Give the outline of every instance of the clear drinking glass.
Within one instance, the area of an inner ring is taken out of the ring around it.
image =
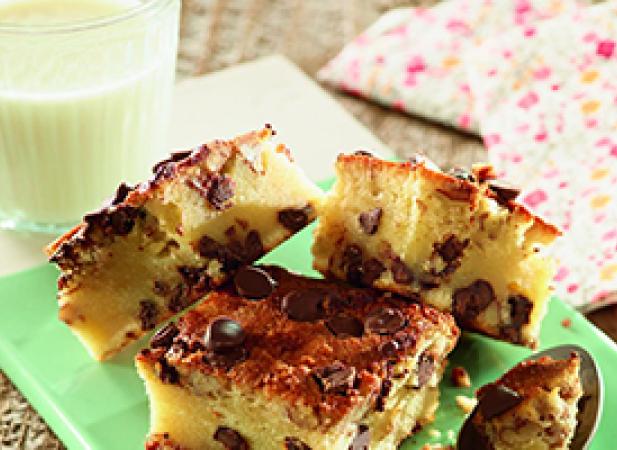
[[[169,120],[177,47],[180,0],[93,0],[100,6],[109,1],[121,6],[115,13],[97,18],[49,24],[43,20],[30,24],[0,22],[0,227],[38,231],[59,232],[74,224],[85,212],[95,209],[112,194],[120,181],[133,182],[148,176],[152,163],[163,154]],[[81,6],[84,0],[45,0],[59,7]]]

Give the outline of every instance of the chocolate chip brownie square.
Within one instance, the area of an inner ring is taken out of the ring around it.
[[[337,180],[322,205],[313,248],[314,267],[328,277],[335,277],[359,286],[370,286],[418,299],[443,311],[451,312],[461,327],[518,344],[534,346],[537,342],[541,320],[545,314],[554,268],[542,250],[559,235],[559,231],[515,201],[519,191],[496,179],[490,166],[477,164],[471,172],[458,169],[446,174],[428,160],[418,157],[406,162],[383,161],[364,152],[339,156],[336,165]]]
[[[274,140],[272,128],[267,127],[228,141],[215,141],[189,151],[176,153],[155,166],[153,179],[133,187],[122,185],[111,202],[100,211],[86,215],[84,222],[49,246],[50,260],[59,266],[61,273],[58,281],[60,317],[80,339],[94,358],[101,360],[110,357],[126,345],[222,283],[240,266],[254,261],[314,220],[322,193],[293,162],[288,149]]]
[[[579,372],[580,366],[580,358],[575,352],[567,359],[555,359],[545,357],[520,363],[496,381],[480,388],[477,394],[479,402],[464,433],[465,439],[459,440],[459,450],[493,450],[532,449],[536,450],[568,449],[577,425],[578,402],[583,394]]]
[[[151,433],[146,447],[150,450],[160,449],[349,450],[395,450],[403,439],[421,426],[431,421],[438,404],[438,387],[448,355],[457,341],[460,332],[450,315],[395,295],[365,288],[355,288],[341,282],[318,280],[295,275],[276,267],[247,267],[240,270],[227,290],[211,293],[176,324],[170,323],[155,335],[149,347],[136,356],[138,372],[145,381],[151,408]]]

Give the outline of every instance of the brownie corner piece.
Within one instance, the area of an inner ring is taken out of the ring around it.
[[[155,335],[149,347],[138,354],[136,361],[139,373],[145,381],[152,412],[151,437],[165,435],[182,449],[195,450],[205,448],[237,449],[338,450],[378,448],[394,450],[415,429],[431,421],[438,404],[438,387],[448,355],[458,339],[459,331],[450,315],[396,296],[369,289],[355,288],[344,283],[306,278],[275,267],[246,267],[235,279],[234,287],[213,293],[175,324],[170,324]]]
[[[79,338],[93,357],[102,361],[168,318],[184,309],[213,288],[224,283],[242,265],[253,262],[314,220],[323,193],[294,163],[287,148],[274,140],[272,128],[267,127],[226,141],[217,140],[183,152],[177,152],[154,166],[152,179],[132,187],[123,184],[108,203],[100,210],[86,215],[82,223],[47,247],[50,260],[62,271],[58,283],[59,316]]]

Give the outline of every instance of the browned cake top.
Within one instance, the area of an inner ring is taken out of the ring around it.
[[[382,388],[382,382],[390,376],[392,366],[405,356],[414,355],[425,338],[441,334],[447,336],[452,348],[457,339],[459,331],[450,315],[405,299],[373,290],[354,288],[342,283],[313,279],[295,275],[276,267],[250,268],[241,269],[227,290],[210,294],[198,307],[191,311],[175,325],[167,326],[153,337],[151,348],[144,351],[137,357],[153,364],[163,382],[183,383],[183,374],[195,370],[241,386],[251,387],[293,403],[299,401],[312,407],[318,415],[336,420],[366,398],[377,398]],[[434,366],[444,355],[424,355],[419,358],[425,381],[429,378]]]
[[[501,378],[494,382],[486,385],[478,390],[479,399],[497,385],[506,387],[514,391],[520,396],[525,397],[540,389],[549,390],[555,387],[565,387],[569,382],[571,375],[578,373],[578,369],[580,364],[580,359],[576,354],[572,354],[569,359],[560,359],[556,360],[548,356],[546,356],[533,360],[523,361],[504,374]]]
[[[385,161],[375,157],[369,153],[362,151],[347,155],[338,155],[337,164],[357,164],[371,170],[407,173],[416,171],[424,178],[429,180],[435,185],[436,189],[451,200],[469,203],[473,209],[481,196],[492,198],[512,213],[533,221],[534,226],[549,236],[556,237],[562,234],[556,226],[547,222],[541,217],[534,214],[516,200],[521,190],[498,179],[491,165],[485,164],[475,164],[470,171],[460,168],[454,168],[447,172],[443,172],[431,161],[420,155],[413,156],[410,160],[402,162]]]

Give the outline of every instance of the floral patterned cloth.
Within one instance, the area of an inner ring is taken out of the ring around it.
[[[473,112],[473,102],[465,71],[468,52],[487,39],[507,29],[518,28],[524,33],[540,20],[552,17],[575,5],[574,0],[447,0],[432,8],[404,8],[391,11],[383,16],[372,26],[343,49],[341,53],[324,67],[317,75],[320,79],[352,93],[370,98],[384,104],[473,132],[477,131],[478,125]]]
[[[388,13],[350,44],[319,73],[321,78],[344,89],[394,107],[472,131],[480,132],[488,151],[489,159],[497,168],[500,176],[524,187],[520,199],[532,209],[561,227],[565,234],[551,249],[558,262],[555,293],[565,301],[586,311],[617,300],[617,0],[593,6],[582,6],[573,1],[553,0],[447,0],[430,9],[399,9]]]
[[[468,68],[471,89],[476,99],[476,113],[480,121],[480,129],[492,161],[502,176],[524,187],[523,202],[564,229],[564,236],[552,248],[559,264],[556,278],[557,296],[583,309],[592,309],[611,300],[611,294],[617,292],[617,1],[590,7],[582,7],[549,21],[543,22],[525,32],[511,31],[487,42],[470,56]]]

